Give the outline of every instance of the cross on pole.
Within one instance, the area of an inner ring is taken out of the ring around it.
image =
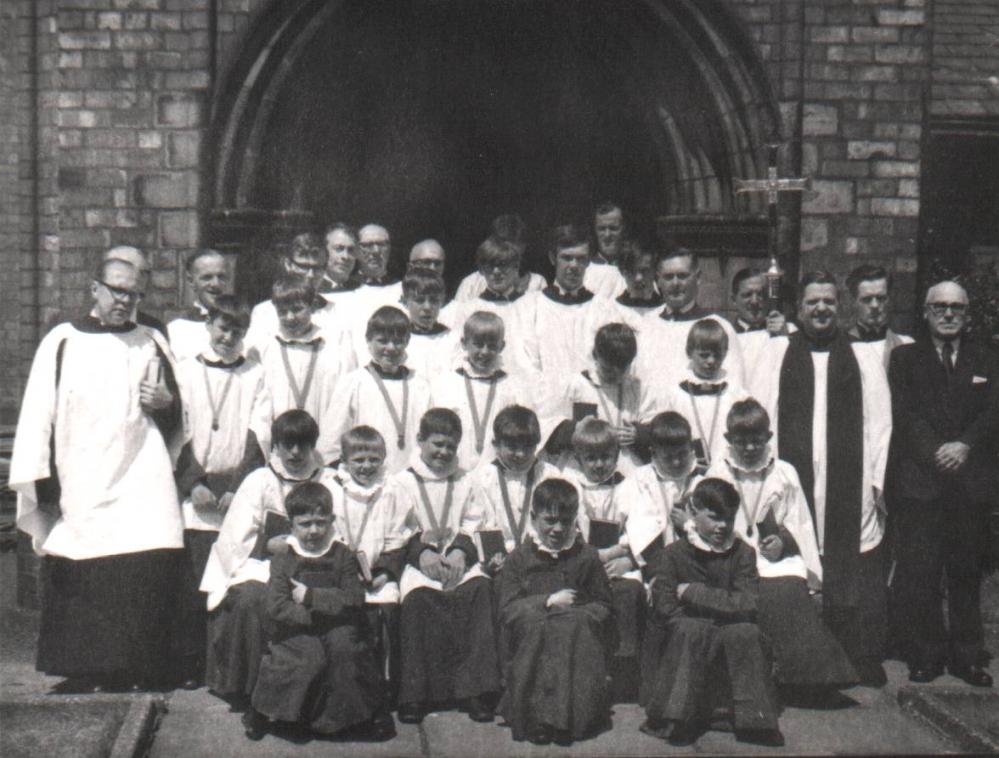
[[[766,179],[734,179],[736,194],[752,192],[766,192],[768,202],[770,265],[767,274],[770,300],[775,300],[779,298],[780,280],[783,274],[780,268],[778,254],[778,212],[779,192],[802,192],[809,188],[809,178],[791,177],[779,177],[777,163],[779,144],[768,144],[768,170]]]

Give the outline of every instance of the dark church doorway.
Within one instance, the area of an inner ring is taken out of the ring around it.
[[[448,279],[451,286],[474,267],[474,252],[496,214],[519,212],[535,233],[527,265],[545,270],[539,231],[561,220],[586,218],[596,203],[610,199],[620,203],[649,230],[666,214],[734,214],[749,208],[730,191],[732,177],[757,175],[759,148],[776,130],[772,98],[736,24],[713,3],[659,3],[630,0],[346,0],[340,3],[310,3],[316,10],[306,20],[275,5],[273,27],[300,25],[298,31],[269,39],[263,64],[246,55],[247,79],[229,109],[223,101],[216,124],[221,145],[214,207],[243,214],[262,212],[255,224],[267,224],[267,213],[280,212],[284,227],[377,221],[391,229],[397,265],[415,241],[436,237],[449,253]],[[260,297],[261,260],[241,280]]]

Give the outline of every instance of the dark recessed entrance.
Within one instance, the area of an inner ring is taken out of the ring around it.
[[[436,236],[448,249],[452,281],[472,269],[474,250],[497,213],[520,212],[537,231],[556,221],[586,214],[599,200],[616,199],[652,228],[655,219],[670,214],[736,216],[750,210],[731,192],[731,178],[759,174],[759,146],[777,132],[769,90],[735,22],[713,2],[645,2],[638,0],[347,0],[341,3],[301,3],[295,12],[278,3],[257,34],[263,45],[258,56],[245,55],[243,81],[230,81],[229,98],[215,113],[220,148],[215,183],[215,211],[302,211],[317,225],[342,219],[357,223],[377,220],[391,229],[398,256],[418,239]]]

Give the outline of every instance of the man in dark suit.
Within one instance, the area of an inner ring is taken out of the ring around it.
[[[923,310],[929,333],[912,344],[897,346],[891,356],[889,370],[894,422],[889,479],[898,541],[897,577],[901,617],[899,626],[908,632],[910,681],[930,682],[942,673],[945,660],[950,672],[972,685],[987,687],[994,681],[984,666],[983,633],[980,605],[980,584],[988,537],[988,511],[999,485],[999,358],[986,347],[974,344],[963,337],[968,300],[965,290],[955,282],[942,282],[928,289]],[[949,623],[945,632],[940,592],[941,580],[945,574]]]

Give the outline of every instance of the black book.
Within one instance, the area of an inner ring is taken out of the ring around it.
[[[507,554],[504,537],[501,530],[479,530],[477,533],[479,538],[480,552],[480,559],[483,563],[487,562],[497,553],[505,555]]]
[[[620,536],[620,525],[617,521],[597,520],[591,520],[589,527],[589,544],[595,548],[602,549],[618,544]]]
[[[575,402],[572,407],[573,415],[573,422],[577,423],[590,416],[596,417],[598,413],[597,405],[594,403],[589,403]]]
[[[270,555],[267,546],[268,541],[273,537],[290,534],[290,521],[286,516],[275,511],[265,511],[263,524],[250,557],[260,560],[269,559]]]
[[[772,509],[768,509],[764,517],[757,525],[760,540],[772,535],[777,535],[779,532],[779,526],[773,513]]]

